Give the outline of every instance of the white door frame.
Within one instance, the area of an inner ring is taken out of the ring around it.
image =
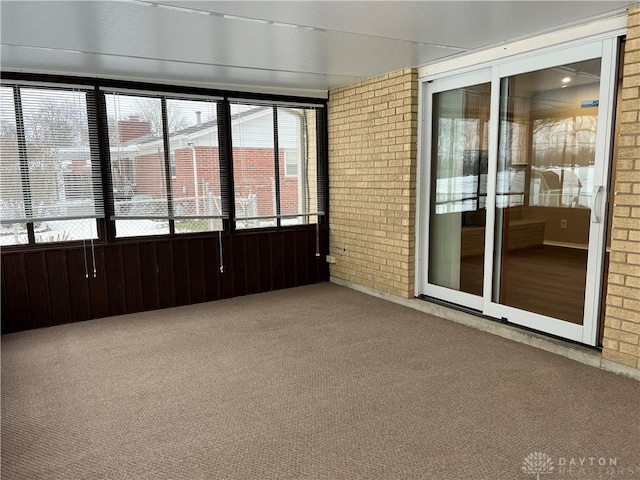
[[[616,66],[618,38],[625,31],[617,30],[589,38],[543,49],[513,58],[503,59],[474,70],[467,68],[420,79],[419,92],[416,246],[416,295],[426,295],[471,308],[495,318],[507,318],[509,322],[589,345],[596,345],[598,315],[601,297],[606,228],[605,215],[611,146],[614,92],[617,77]],[[505,77],[594,58],[601,58],[601,69],[594,183],[600,189],[593,195],[592,214],[590,228],[586,291],[583,326],[496,303],[491,300],[493,281],[495,234],[495,203],[497,166],[500,80]],[[429,224],[431,176],[432,95],[436,93],[491,81],[491,89],[485,241],[485,259],[482,297],[434,285],[428,284]]]
[[[416,271],[419,276],[416,282],[416,288],[421,290],[416,295],[422,294],[435,297],[481,311],[483,307],[482,297],[428,283],[429,221],[429,214],[431,206],[431,162],[418,162],[418,171],[417,204],[425,207],[417,209],[421,214],[418,216],[416,230],[420,233],[421,243],[417,243],[420,247],[416,249],[419,262]],[[486,68],[450,77],[446,77],[425,83],[420,87],[420,92],[426,100],[424,118],[428,119],[420,130],[424,130],[424,137],[422,143],[422,158],[431,159],[432,139],[432,96],[437,93],[485,83],[490,83],[492,78],[491,69]]]

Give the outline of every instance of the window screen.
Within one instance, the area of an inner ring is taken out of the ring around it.
[[[226,214],[225,185],[221,173],[218,134],[217,104],[216,100],[173,98],[166,95],[150,96],[131,95],[119,92],[105,93],[107,118],[110,134],[111,184],[114,200],[114,218],[116,222],[116,236],[123,237],[215,231],[221,231]]]
[[[0,87],[1,117],[1,159],[0,208],[2,227],[1,244],[29,243],[29,228],[36,243],[44,243],[97,238],[96,219],[104,216],[103,200],[97,142],[96,121],[89,122],[89,105],[93,105],[93,92],[69,87],[52,88],[36,86],[15,86]]]
[[[114,203],[113,215],[116,225],[116,237],[125,237],[169,234],[168,185],[167,172],[165,168],[164,131],[161,98],[111,93],[107,93],[105,97],[109,138],[111,169],[110,181]]]
[[[223,194],[226,193],[221,177],[218,137],[217,104],[213,101],[174,99],[167,99],[167,113],[170,120],[169,134],[173,211],[175,222],[175,233],[184,233],[222,230],[224,213]]]
[[[321,193],[318,187],[317,108],[311,107],[264,105],[238,101],[231,104],[233,172],[234,176],[236,228],[241,229],[312,223],[317,223]]]

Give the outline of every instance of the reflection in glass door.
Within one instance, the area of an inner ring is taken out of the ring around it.
[[[432,96],[432,120],[430,193],[429,248],[428,283],[434,285],[478,296],[482,296],[484,246],[485,240],[489,117],[491,84],[486,83],[437,93]]]
[[[583,323],[591,210],[594,200],[594,181],[601,60],[595,59],[508,77],[501,80],[498,162],[496,190],[493,302],[581,325]]]

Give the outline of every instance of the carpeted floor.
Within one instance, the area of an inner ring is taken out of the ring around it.
[[[335,285],[323,284],[203,304],[124,316],[2,336],[2,478],[7,480],[64,479],[453,479],[536,479],[534,470],[522,471],[524,457],[536,451],[551,455],[554,471],[539,478],[612,478],[597,475],[596,466],[571,474],[560,464],[586,457],[616,461],[617,467],[638,469],[633,478],[640,478],[640,382],[600,370]]]

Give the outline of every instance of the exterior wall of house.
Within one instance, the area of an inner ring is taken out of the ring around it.
[[[135,159],[136,171],[136,185],[134,189],[135,193],[149,195],[155,198],[160,198],[164,197],[165,172],[164,167],[164,156],[157,154],[137,155]]]
[[[611,248],[606,303],[605,325],[603,344],[603,356],[611,360],[640,369],[640,6],[636,5],[629,11],[627,37],[625,48],[620,126],[613,214]]]
[[[337,261],[331,268],[332,276],[406,298],[414,296],[415,206],[418,92],[417,69],[407,69],[330,91],[328,107],[330,238],[330,251]]]
[[[272,215],[274,206],[274,177],[273,173],[274,155],[274,150],[267,148],[234,148],[234,181],[236,185],[236,197],[247,198],[251,193],[257,196],[258,215]],[[175,199],[186,199],[183,201],[185,214],[193,215],[195,211],[193,203],[195,187],[194,183],[193,152],[189,147],[177,149],[173,152],[175,156],[175,177],[172,184],[172,193]],[[199,189],[198,194],[201,199],[210,191],[214,196],[220,196],[220,179],[218,147],[195,147]],[[286,177],[284,171],[284,150],[279,153],[280,194],[281,208],[283,214],[298,213],[298,177]],[[202,183],[208,183],[208,187]]]
[[[198,194],[201,196],[206,193],[203,189],[203,181],[209,184],[208,188],[212,191],[214,195],[220,196],[218,147],[200,147],[195,147],[196,166],[198,177]],[[172,179],[172,191],[174,198],[187,197],[193,198],[195,194],[193,159],[193,152],[190,147],[176,149],[173,153],[175,160],[175,178]]]
[[[250,194],[257,195],[257,214],[261,216],[274,215],[275,178],[273,173],[274,157],[274,150],[266,148],[234,148],[234,172],[235,194],[236,198],[248,198]],[[292,213],[297,213],[297,202],[298,197],[297,182],[297,177],[284,177],[284,151],[279,149],[280,204],[283,214]],[[296,208],[291,208],[293,204]]]

